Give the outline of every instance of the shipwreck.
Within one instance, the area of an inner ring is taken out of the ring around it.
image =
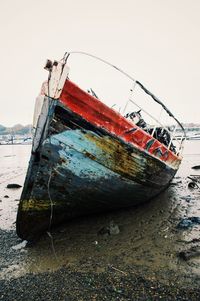
[[[18,237],[28,240],[34,240],[42,233],[59,224],[79,216],[136,205],[148,201],[166,189],[179,168],[182,158],[181,154],[185,137],[184,128],[164,104],[139,82],[120,69],[97,57],[90,55],[91,57],[111,66],[116,72],[120,72],[125,76],[146,95],[149,101],[153,101],[172,118],[182,132],[181,139],[175,140],[176,126],[171,128],[150,115],[153,121],[149,124],[143,119],[143,114],[148,115],[148,112],[137,104],[137,99],[133,101],[131,97],[127,100],[123,113],[117,111],[114,107],[110,107],[97,97],[94,91],[85,91],[71,80],[68,62],[71,53],[66,53],[61,61],[47,61],[45,68],[49,73],[48,79],[42,86],[41,92],[36,101],[34,117],[34,136],[30,161],[19,205],[16,224]],[[127,103],[136,103],[137,110],[128,112]],[[80,54],[89,56],[86,52]],[[130,92],[134,94],[134,88]]]

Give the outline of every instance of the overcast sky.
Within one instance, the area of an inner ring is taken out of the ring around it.
[[[101,57],[120,67],[134,77],[142,82],[154,93],[162,99],[181,121],[186,122],[191,121],[200,123],[200,97],[199,93],[200,67],[200,0],[125,0],[121,1],[115,0],[75,0],[71,1],[65,0],[0,0],[0,38],[1,43],[0,52],[1,61],[0,78],[1,87],[0,104],[0,124],[11,126],[17,123],[25,124],[32,123],[32,118],[35,99],[39,92],[42,82],[47,78],[47,74],[43,67],[46,58],[61,59],[65,51],[76,50],[85,51]],[[116,84],[120,86],[120,82]]]

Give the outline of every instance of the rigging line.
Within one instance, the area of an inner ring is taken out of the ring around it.
[[[130,79],[135,82],[137,81],[131,76],[127,73],[118,67],[112,64],[107,61],[96,56],[85,52],[79,51],[70,51],[72,52],[67,52],[64,54],[64,58],[65,62],[66,62],[70,54],[81,54],[92,57],[112,67],[118,71],[123,74]]]

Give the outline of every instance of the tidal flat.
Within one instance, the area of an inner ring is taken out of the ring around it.
[[[200,169],[195,169],[191,167],[200,165],[200,141],[186,141],[183,161],[179,170],[168,189],[157,197],[145,204],[127,209],[79,218],[65,224],[56,229],[41,236],[39,240],[33,244],[27,243],[16,236],[15,225],[17,209],[22,188],[8,189],[7,185],[13,183],[23,186],[31,150],[31,145],[0,145],[0,300],[200,300],[200,224],[191,221],[200,218]],[[197,185],[190,185],[193,178],[197,180]],[[111,231],[112,224],[117,231]]]

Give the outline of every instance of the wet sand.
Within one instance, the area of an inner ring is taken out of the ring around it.
[[[27,145],[5,146],[0,146],[0,267],[0,300],[148,300],[200,300],[200,251],[200,224],[195,225],[186,229],[180,229],[176,227],[183,218],[194,217],[200,217],[200,188],[188,188],[188,183],[192,181],[186,177],[200,174],[200,170],[190,169],[195,165],[200,165],[200,141],[186,141],[184,160],[179,171],[168,189],[162,194],[148,203],[138,207],[92,216],[77,219],[41,237],[39,241],[33,245],[29,245],[19,239],[15,232],[15,223],[17,207],[21,189],[7,189],[6,185],[12,183],[23,184],[31,147]],[[119,233],[109,234],[106,229],[110,228],[110,223],[114,223],[119,229]],[[187,260],[180,256],[181,252],[186,254],[186,250],[192,254]]]

